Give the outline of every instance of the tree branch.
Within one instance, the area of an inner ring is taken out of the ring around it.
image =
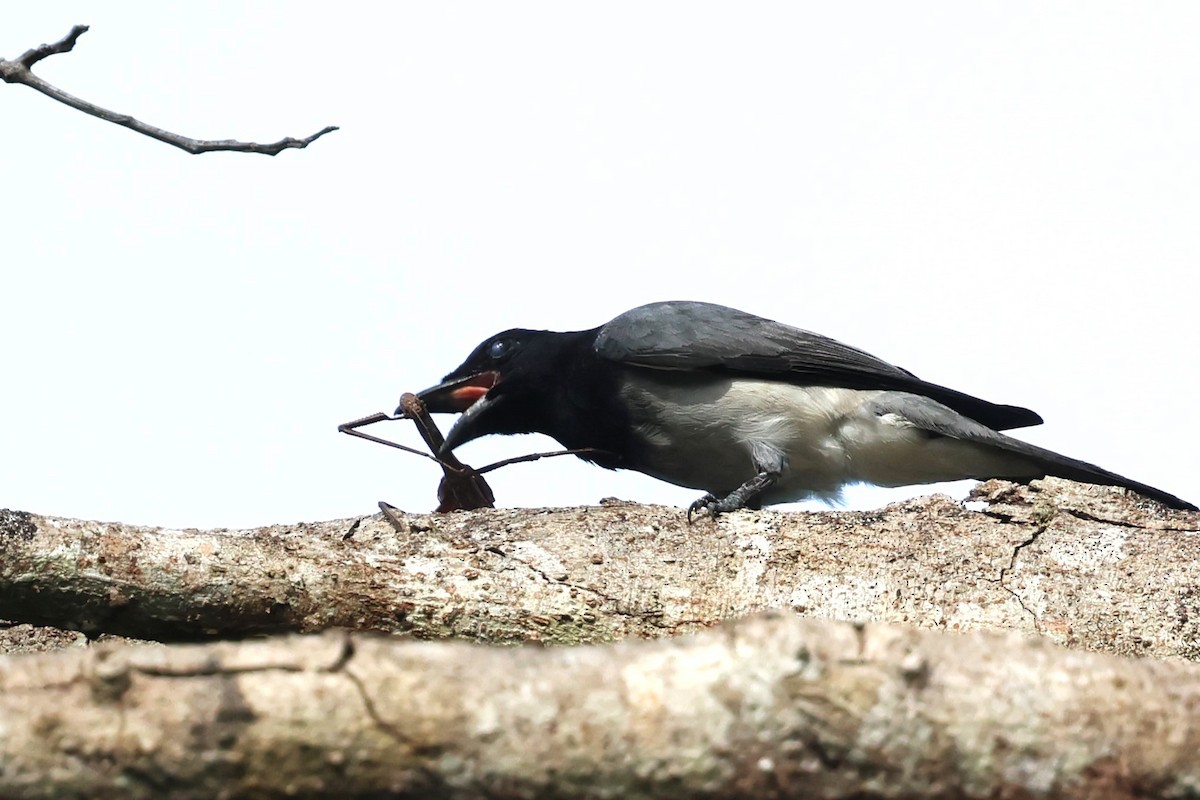
[[[957,634],[878,624],[862,626],[783,614],[745,619],[690,638],[577,648],[488,648],[457,642],[425,643],[347,633],[243,643],[79,649],[0,660],[0,795],[7,797],[178,798],[216,797],[577,798],[957,798],[961,797],[1104,798],[1195,798],[1200,772],[1200,666],[1066,650],[1015,634]]]
[[[85,25],[75,25],[62,40],[53,44],[43,44],[27,51],[18,59],[19,63],[27,69],[31,69],[39,61],[51,55],[69,52],[73,49],[79,37],[91,28]]]
[[[328,126],[317,132],[301,139],[287,137],[273,143],[244,142],[230,139],[220,140],[200,140],[173,133],[142,122],[130,116],[111,111],[74,96],[48,83],[32,72],[33,65],[51,55],[70,52],[81,35],[90,29],[87,25],[75,25],[64,38],[54,44],[44,44],[26,51],[20,58],[12,61],[0,59],[0,76],[5,82],[23,84],[75,109],[177,147],[193,154],[215,151],[231,151],[257,153],[273,156],[288,148],[304,148],[325,134],[338,130],[337,126]]]
[[[167,640],[322,630],[332,626],[506,643],[536,641],[570,644],[692,632],[757,610],[781,608],[821,617],[902,622],[931,628],[1012,630],[1045,634],[1061,644],[1133,655],[1200,657],[1200,515],[1169,511],[1123,491],[1050,480],[1024,487],[996,481],[981,485],[984,511],[970,511],[944,497],[930,497],[872,512],[787,513],[743,512],[688,526],[680,509],[613,503],[592,508],[493,510],[436,515],[399,514],[399,532],[379,516],[241,531],[170,530],[52,518],[16,512],[0,513],[0,619],[86,631]]]

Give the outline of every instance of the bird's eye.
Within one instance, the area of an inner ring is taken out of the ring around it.
[[[491,343],[488,348],[488,357],[494,360],[500,360],[509,355],[512,349],[512,344],[509,340],[501,339]]]

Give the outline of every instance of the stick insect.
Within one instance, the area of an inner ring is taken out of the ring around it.
[[[437,462],[444,472],[437,491],[439,504],[435,512],[442,513],[458,510],[474,510],[484,508],[494,508],[495,502],[494,494],[482,474],[508,465],[564,455],[578,455],[601,452],[592,448],[533,453],[502,460],[477,469],[463,463],[451,452],[440,454],[444,438],[420,398],[411,393],[403,393],[400,402],[401,415],[392,416],[380,412],[339,425],[337,431],[421,456]],[[374,423],[411,418],[432,454],[366,433],[358,429]],[[394,525],[398,524],[393,507],[381,501],[380,508]]]

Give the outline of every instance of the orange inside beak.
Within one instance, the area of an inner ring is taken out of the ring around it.
[[[488,387],[478,386],[465,386],[452,391],[451,396],[455,403],[461,405],[464,409],[469,407],[484,396],[488,392]]]
[[[451,391],[450,397],[460,410],[464,411],[486,395],[489,390],[495,385],[499,376],[497,372],[484,372]]]

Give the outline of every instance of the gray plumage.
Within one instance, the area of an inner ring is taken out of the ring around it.
[[[714,370],[733,375],[781,380],[794,384],[909,391],[933,398],[998,431],[1040,424],[1044,420],[1030,409],[991,403],[917,378],[910,372],[863,351],[824,336],[716,304],[692,301],[668,301],[641,306],[619,315],[600,329],[595,346],[597,354],[608,360],[635,366],[679,370]]]
[[[1170,494],[1096,466],[1012,438],[998,431],[1041,423],[1039,415],[1025,408],[994,404],[917,378],[914,374],[830,338],[715,304],[677,301],[649,304],[626,312],[599,329],[593,348],[598,357],[628,368],[620,391],[641,447],[634,468],[664,480],[711,493],[692,507],[714,514],[740,507],[820,497],[834,499],[844,485],[860,482],[889,486],[996,477],[1024,480],[1051,475],[1093,483],[1126,487],[1180,509],[1195,507]]]

